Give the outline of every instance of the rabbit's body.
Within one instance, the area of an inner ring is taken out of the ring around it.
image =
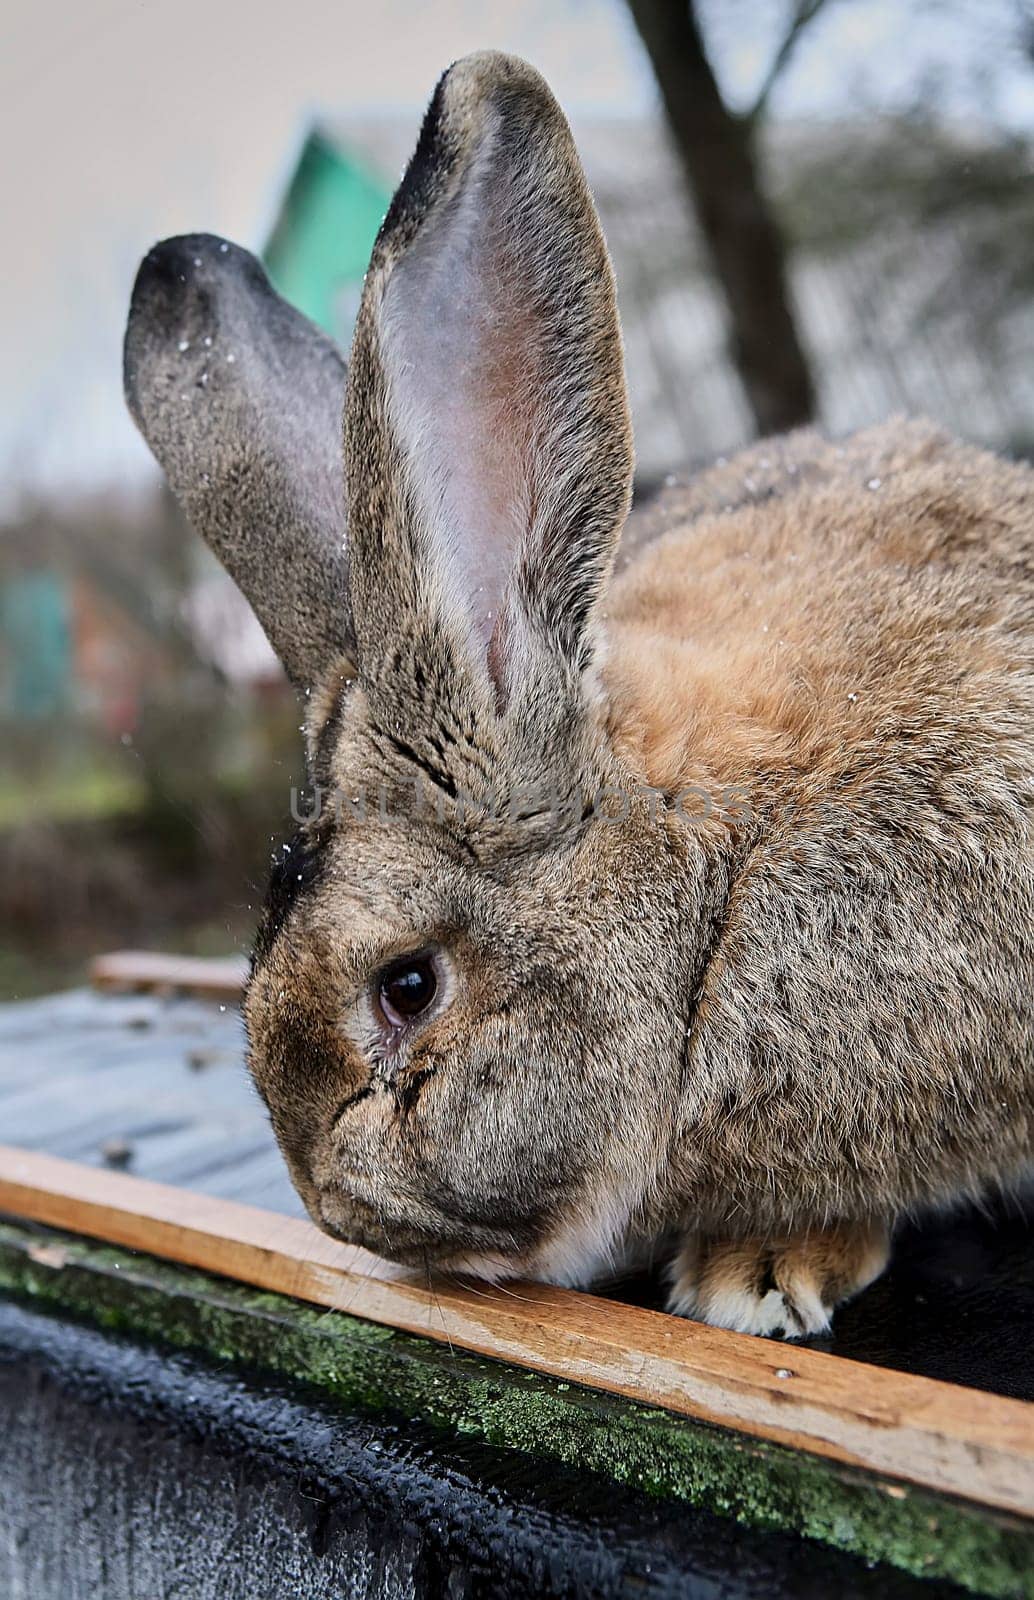
[[[629,1247],[692,1223],[674,1275],[673,1303],[753,1331],[822,1326],[824,1293],[859,1286],[884,1265],[886,1221],[1022,1179],[1031,1164],[1034,1105],[1034,473],[950,440],[928,424],[894,422],[834,446],[811,432],[765,443],[666,491],[630,521],[606,609],[602,700],[629,791],[640,787],[692,818],[685,858],[688,945],[701,953],[670,1146],[636,1228],[605,1207],[560,1230],[528,1264],[532,1271],[580,1282]],[[603,948],[613,934],[604,915],[589,940]],[[781,1255],[800,1301],[782,1295]]]
[[[1031,1156],[1034,1008],[1034,476],[915,424],[892,424],[836,447],[809,433],[761,446],[661,495],[623,529],[633,467],[613,287],[604,246],[566,125],[538,75],[512,59],[485,54],[457,64],[443,79],[371,262],[348,375],[342,473],[335,441],[344,371],[330,345],[282,304],[241,251],[201,235],[159,246],[140,269],[125,348],[129,403],[191,513],[245,587],[306,700],[310,774],[331,801],[301,827],[275,868],[246,1005],[254,1071],[297,1185],[316,1221],[333,1233],[416,1263],[585,1283],[640,1246],[673,1251],[671,1308],[759,1332],[811,1332],[882,1267],[896,1217],[1020,1178]],[[204,374],[186,378],[183,352],[200,346]]]
[[[888,1218],[1020,1177],[1031,1158],[1034,1066],[1034,475],[916,424],[890,423],[836,447],[808,435],[763,445],[665,496],[646,515],[667,528],[633,558],[609,595],[604,676],[613,739],[633,772],[670,796],[687,789],[703,856],[723,887],[693,1011],[674,1184],[705,1231],[776,1235],[845,1218]]]

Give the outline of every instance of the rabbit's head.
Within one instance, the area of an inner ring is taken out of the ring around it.
[[[599,603],[629,502],[632,452],[612,271],[566,122],[539,75],[515,59],[486,53],[459,62],[440,81],[411,162],[375,245],[347,372],[329,342],[276,298],[250,256],[201,235],[157,246],[140,269],[126,338],[129,406],[193,519],[245,590],[306,703],[312,808],[275,867],[246,1003],[252,1067],[296,1183],[314,1218],[332,1233],[401,1259],[446,1261],[484,1271],[525,1268],[574,1281],[600,1262],[653,1186],[674,1116],[693,974],[680,929],[692,905],[672,837],[613,752],[598,677]]]

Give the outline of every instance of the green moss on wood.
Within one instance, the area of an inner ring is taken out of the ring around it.
[[[423,1339],[140,1255],[21,1225],[0,1223],[0,1291],[128,1337],[255,1369],[312,1385],[348,1408],[413,1418],[443,1431],[472,1435],[495,1446],[574,1466],[657,1496],[680,1499],[762,1528],[782,1529],[918,1575],[951,1579],[981,1594],[1034,1600],[1034,1531],[1017,1519],[845,1468],[819,1458],[472,1355]]]

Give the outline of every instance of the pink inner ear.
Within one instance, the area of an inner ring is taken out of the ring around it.
[[[506,651],[505,626],[501,621],[508,581],[536,514],[540,417],[545,401],[543,344],[527,221],[514,180],[494,157],[495,134],[486,136],[457,190],[426,223],[392,273],[383,300],[381,343],[391,417],[432,548],[441,552],[450,587],[469,614],[472,635],[498,688],[501,684]]]

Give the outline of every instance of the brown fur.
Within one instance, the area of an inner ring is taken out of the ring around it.
[[[837,447],[810,433],[764,444],[664,494],[623,529],[632,462],[612,280],[599,229],[564,120],[541,80],[520,62],[487,54],[459,63],[439,84],[417,152],[378,240],[356,333],[344,416],[351,603],[341,607],[339,575],[305,569],[313,618],[294,662],[310,662],[307,737],[314,778],[344,801],[301,827],[275,871],[246,1006],[254,1071],[301,1195],[322,1227],[408,1261],[582,1283],[644,1247],[672,1243],[672,1309],[760,1332],[810,1333],[883,1267],[888,1231],[902,1214],[1017,1181],[1031,1161],[1034,955],[1034,477],[915,423],[891,423]],[[398,1030],[385,1023],[378,994],[386,967],[423,951],[439,984],[427,1014]],[[190,484],[213,449],[233,453],[233,423],[224,432],[165,427],[157,444],[178,485]],[[152,432],[153,288],[150,269],[134,299],[134,410]],[[264,618],[303,581],[272,565],[246,575]],[[305,534],[274,502],[263,516],[282,555]],[[205,505],[204,530],[233,563],[232,518]],[[240,363],[249,416],[273,409]],[[265,305],[236,278],[219,293]]]

